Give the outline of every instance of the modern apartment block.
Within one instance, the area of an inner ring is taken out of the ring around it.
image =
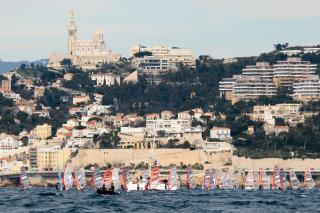
[[[246,101],[255,99],[261,96],[271,96],[276,95],[277,88],[282,87],[295,90],[294,91],[293,97],[298,100],[302,100],[306,99],[311,100],[320,96],[319,91],[319,84],[314,78],[317,66],[316,64],[312,64],[308,61],[303,61],[299,58],[289,58],[285,61],[279,61],[273,66],[268,63],[262,62],[257,62],[256,65],[249,65],[244,68],[242,75],[235,75],[231,78],[225,78],[220,81],[219,84],[220,97],[224,97],[229,100],[235,103],[241,100]]]
[[[242,75],[235,75],[231,78],[226,78],[219,82],[219,86],[220,96],[224,96],[227,100],[231,100],[233,103],[237,102],[241,100],[250,100],[258,98],[260,96],[271,96],[276,94],[276,88],[274,83],[272,74],[273,70],[269,63],[259,62],[254,65],[250,65],[243,69]]]
[[[316,73],[317,66],[316,64],[312,64],[308,61],[303,61],[299,58],[291,57],[293,58],[289,58],[285,61],[279,61],[275,64],[273,66],[273,71],[274,81],[278,87],[285,87],[290,89],[293,85],[293,82],[303,80]]]
[[[176,70],[177,68],[175,64],[171,64],[168,59],[158,57],[154,56],[145,56],[141,58],[134,58],[132,62],[133,62],[133,66],[134,66],[139,70],[147,74],[159,74],[170,71],[171,70]]]
[[[293,98],[298,101],[309,102],[307,101],[316,100],[320,100],[320,81],[319,76],[315,75],[312,75],[307,78],[301,81],[295,81],[293,84]]]
[[[148,47],[140,45],[134,45],[131,49],[131,57],[134,57],[135,54],[141,52],[151,52],[153,56],[159,58],[168,60],[169,64],[175,65],[179,63],[190,66],[191,67],[195,67],[196,63],[196,59],[195,55],[191,49],[180,48],[176,47],[167,47],[163,45],[158,45],[150,47]]]

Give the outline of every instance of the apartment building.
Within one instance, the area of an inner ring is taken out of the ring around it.
[[[191,119],[183,119],[177,118],[179,119],[174,119],[152,118],[148,118],[147,116],[146,123],[146,130],[148,134],[157,136],[161,136],[161,135],[165,136],[177,134],[181,134],[185,131],[184,130],[191,127]]]
[[[134,58],[132,61],[134,67],[139,70],[143,72],[143,73],[156,75],[159,74],[167,72],[171,70],[176,70],[177,68],[175,64],[170,63],[168,59],[158,57],[154,56],[145,56],[141,58]]]
[[[273,71],[274,81],[278,87],[285,87],[290,89],[293,87],[293,83],[296,81],[304,80],[308,78],[310,75],[314,75],[316,72],[317,66],[316,64],[312,64],[308,61],[303,61],[302,59],[293,57],[289,57],[286,61],[279,61],[275,64],[273,65],[274,73]]]
[[[225,141],[232,140],[231,134],[231,130],[230,128],[222,127],[212,127],[214,128],[210,129],[210,138],[215,139],[217,139],[221,141]]]
[[[140,45],[134,45],[131,49],[131,57],[134,57],[136,53],[143,52],[151,52],[153,56],[158,58],[165,59],[171,64],[176,64],[181,63],[188,66],[193,67],[195,67],[196,63],[196,59],[195,55],[191,49],[188,49],[176,47],[169,47],[162,45],[158,45],[150,47],[148,47]]]
[[[35,131],[35,135],[37,139],[39,139],[43,140],[51,136],[52,134],[52,126],[51,126],[47,124],[42,124],[44,125],[40,125],[36,126]]]
[[[241,100],[246,101],[255,99],[261,96],[271,96],[276,95],[277,89],[279,87],[284,87],[292,90],[294,83],[295,85],[296,93],[295,97],[303,99],[303,92],[309,93],[305,95],[311,99],[318,96],[315,95],[317,86],[315,80],[309,81],[310,77],[315,75],[317,65],[307,61],[303,61],[299,58],[289,58],[285,61],[278,61],[276,65],[271,66],[269,63],[262,62],[258,62],[254,65],[249,65],[244,68],[241,75],[235,75],[230,78],[224,78],[219,83],[219,87],[220,97],[224,97],[229,100],[235,103]]]
[[[320,100],[320,81],[319,76],[315,75],[312,75],[307,78],[303,80],[299,81],[295,81],[293,84],[293,98],[298,101],[307,102],[313,100]]]
[[[62,170],[69,159],[71,154],[71,150],[69,149],[61,149],[59,145],[54,145],[56,146],[48,146],[30,147],[29,151],[30,159],[29,157],[30,165],[30,170],[33,171],[57,171],[58,167],[61,171]]]
[[[290,125],[294,126],[298,123],[304,122],[305,118],[304,114],[300,111],[301,105],[302,104],[278,104],[274,105],[260,105],[254,106],[253,113],[249,114],[250,119],[257,121],[264,122],[270,125],[275,126],[275,120],[276,118],[280,118],[284,119],[284,121]]]
[[[11,151],[18,148],[20,144],[16,137],[12,136],[13,135],[8,135],[4,133],[1,133],[0,136],[0,154],[3,154]]]

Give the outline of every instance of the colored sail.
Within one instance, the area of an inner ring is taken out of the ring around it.
[[[58,166],[57,170],[58,180],[58,188],[59,192],[62,192],[63,190],[63,182],[60,168]]]
[[[123,190],[126,191],[127,191],[127,182],[128,178],[127,178],[129,174],[128,173],[126,170],[122,170],[121,173],[122,182]]]
[[[63,179],[64,187],[66,191],[70,190],[72,188],[73,184],[73,178],[71,169],[66,165],[64,172]]]
[[[190,189],[194,189],[196,186],[195,180],[193,174],[191,166],[188,166],[186,174],[187,178],[186,177],[187,184],[187,188]]]
[[[155,189],[159,183],[160,179],[159,181],[159,177],[160,173],[158,168],[155,164],[152,168],[150,176],[150,189]]]
[[[79,192],[80,191],[81,191],[86,187],[87,183],[85,175],[85,172],[83,168],[81,168],[77,167],[75,170],[75,184]]]
[[[21,167],[20,172],[20,180],[21,190],[24,191],[26,190],[31,186],[29,177],[28,176],[27,171],[25,167]]]
[[[211,170],[209,169],[207,169],[204,174],[203,183],[203,189],[206,191],[210,191],[211,189]]]
[[[105,186],[107,189],[111,188],[112,178],[112,171],[111,169],[107,169],[107,171],[106,169],[103,175],[103,179]]]
[[[248,173],[246,177],[245,186],[245,190],[251,190],[255,189],[254,184],[254,171],[248,171]]]
[[[93,177],[93,181],[95,192],[97,189],[101,189],[103,187],[104,183],[101,170],[99,168],[95,168],[94,170]]]
[[[116,191],[120,189],[121,188],[121,184],[119,176],[120,169],[118,168],[114,168],[112,172],[112,182],[114,186],[114,190],[116,190]]]
[[[254,189],[257,189],[255,190],[259,189],[259,172],[258,171],[254,171],[253,173],[254,181],[254,187],[253,185]]]
[[[292,189],[295,190],[299,189],[300,187],[300,183],[298,179],[294,170],[292,169],[291,168],[289,173],[290,177],[290,180]]]
[[[177,171],[176,167],[175,166],[171,168],[168,179],[168,190],[174,190],[179,189],[180,185],[178,178]]]
[[[151,172],[150,169],[149,169],[145,171],[142,177],[141,183],[142,182],[144,184],[148,184],[148,180],[150,176]]]
[[[315,185],[312,177],[311,171],[305,171],[304,178],[304,186],[306,190],[310,190],[314,188]]]

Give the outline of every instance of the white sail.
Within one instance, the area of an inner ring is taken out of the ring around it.
[[[280,169],[277,165],[274,167],[273,176],[273,189],[277,189],[282,188],[280,173]]]
[[[57,168],[58,181],[59,187],[58,185],[59,189],[58,187],[59,192],[62,192],[63,190],[63,182],[61,172],[60,167]]]
[[[217,183],[217,170],[216,169],[212,169],[210,170],[211,174],[211,187],[210,185],[211,189],[216,189]]]
[[[291,168],[289,173],[290,177],[290,180],[292,189],[295,190],[299,189],[300,187],[300,183],[298,179],[294,170],[292,169]]]
[[[267,190],[270,189],[270,175],[269,177],[264,169],[260,169],[260,185],[262,186],[263,190]]]
[[[101,170],[99,168],[95,168],[94,171],[93,178],[94,186],[95,190],[100,189],[103,187],[104,183]]]
[[[71,169],[70,169],[67,164],[64,171],[63,180],[64,186],[66,191],[70,190],[72,188],[73,184],[73,178]]]
[[[75,170],[75,184],[78,190],[81,191],[86,187],[87,183],[85,175],[85,172],[83,168],[81,168],[77,167]]]
[[[24,191],[26,190],[31,186],[29,177],[28,176],[27,171],[25,167],[21,167],[20,172],[20,180],[21,190]]]
[[[280,170],[280,172],[281,186],[282,190],[286,190],[288,186],[287,174],[282,167]]]
[[[189,166],[187,169],[187,175],[186,173],[187,179],[186,177],[188,188],[190,189],[194,189],[196,186],[196,184],[194,176],[192,170],[193,169]]]
[[[121,187],[121,185],[119,175],[120,169],[118,168],[114,168],[112,172],[112,182],[114,186],[114,190],[116,190],[116,191],[120,189]]]
[[[245,186],[245,190],[253,190],[255,188],[254,185],[254,171],[250,170],[249,172],[248,170],[248,173],[246,177]]]
[[[315,185],[312,177],[311,171],[305,171],[304,178],[304,186],[306,190],[310,190],[314,188]]]
[[[222,181],[222,189],[234,189],[233,182],[233,176],[230,170],[229,171],[225,173],[223,178]]]
[[[180,183],[178,179],[177,171],[175,166],[171,168],[168,179],[168,190],[176,190],[180,188]]]
[[[206,191],[210,191],[211,189],[211,170],[207,169],[204,174],[203,181],[203,189]]]

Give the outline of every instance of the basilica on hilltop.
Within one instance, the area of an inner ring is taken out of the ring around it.
[[[67,55],[63,55],[56,53],[52,54],[49,60],[48,67],[57,68],[61,68],[60,62],[65,58],[71,59],[73,65],[80,67],[85,70],[90,69],[95,69],[99,65],[103,63],[117,62],[120,58],[120,54],[114,53],[108,50],[102,34],[101,30],[97,30],[93,35],[93,40],[78,40],[77,35],[77,27],[75,21],[74,14],[75,13],[71,12],[70,17],[68,28],[68,48]]]

